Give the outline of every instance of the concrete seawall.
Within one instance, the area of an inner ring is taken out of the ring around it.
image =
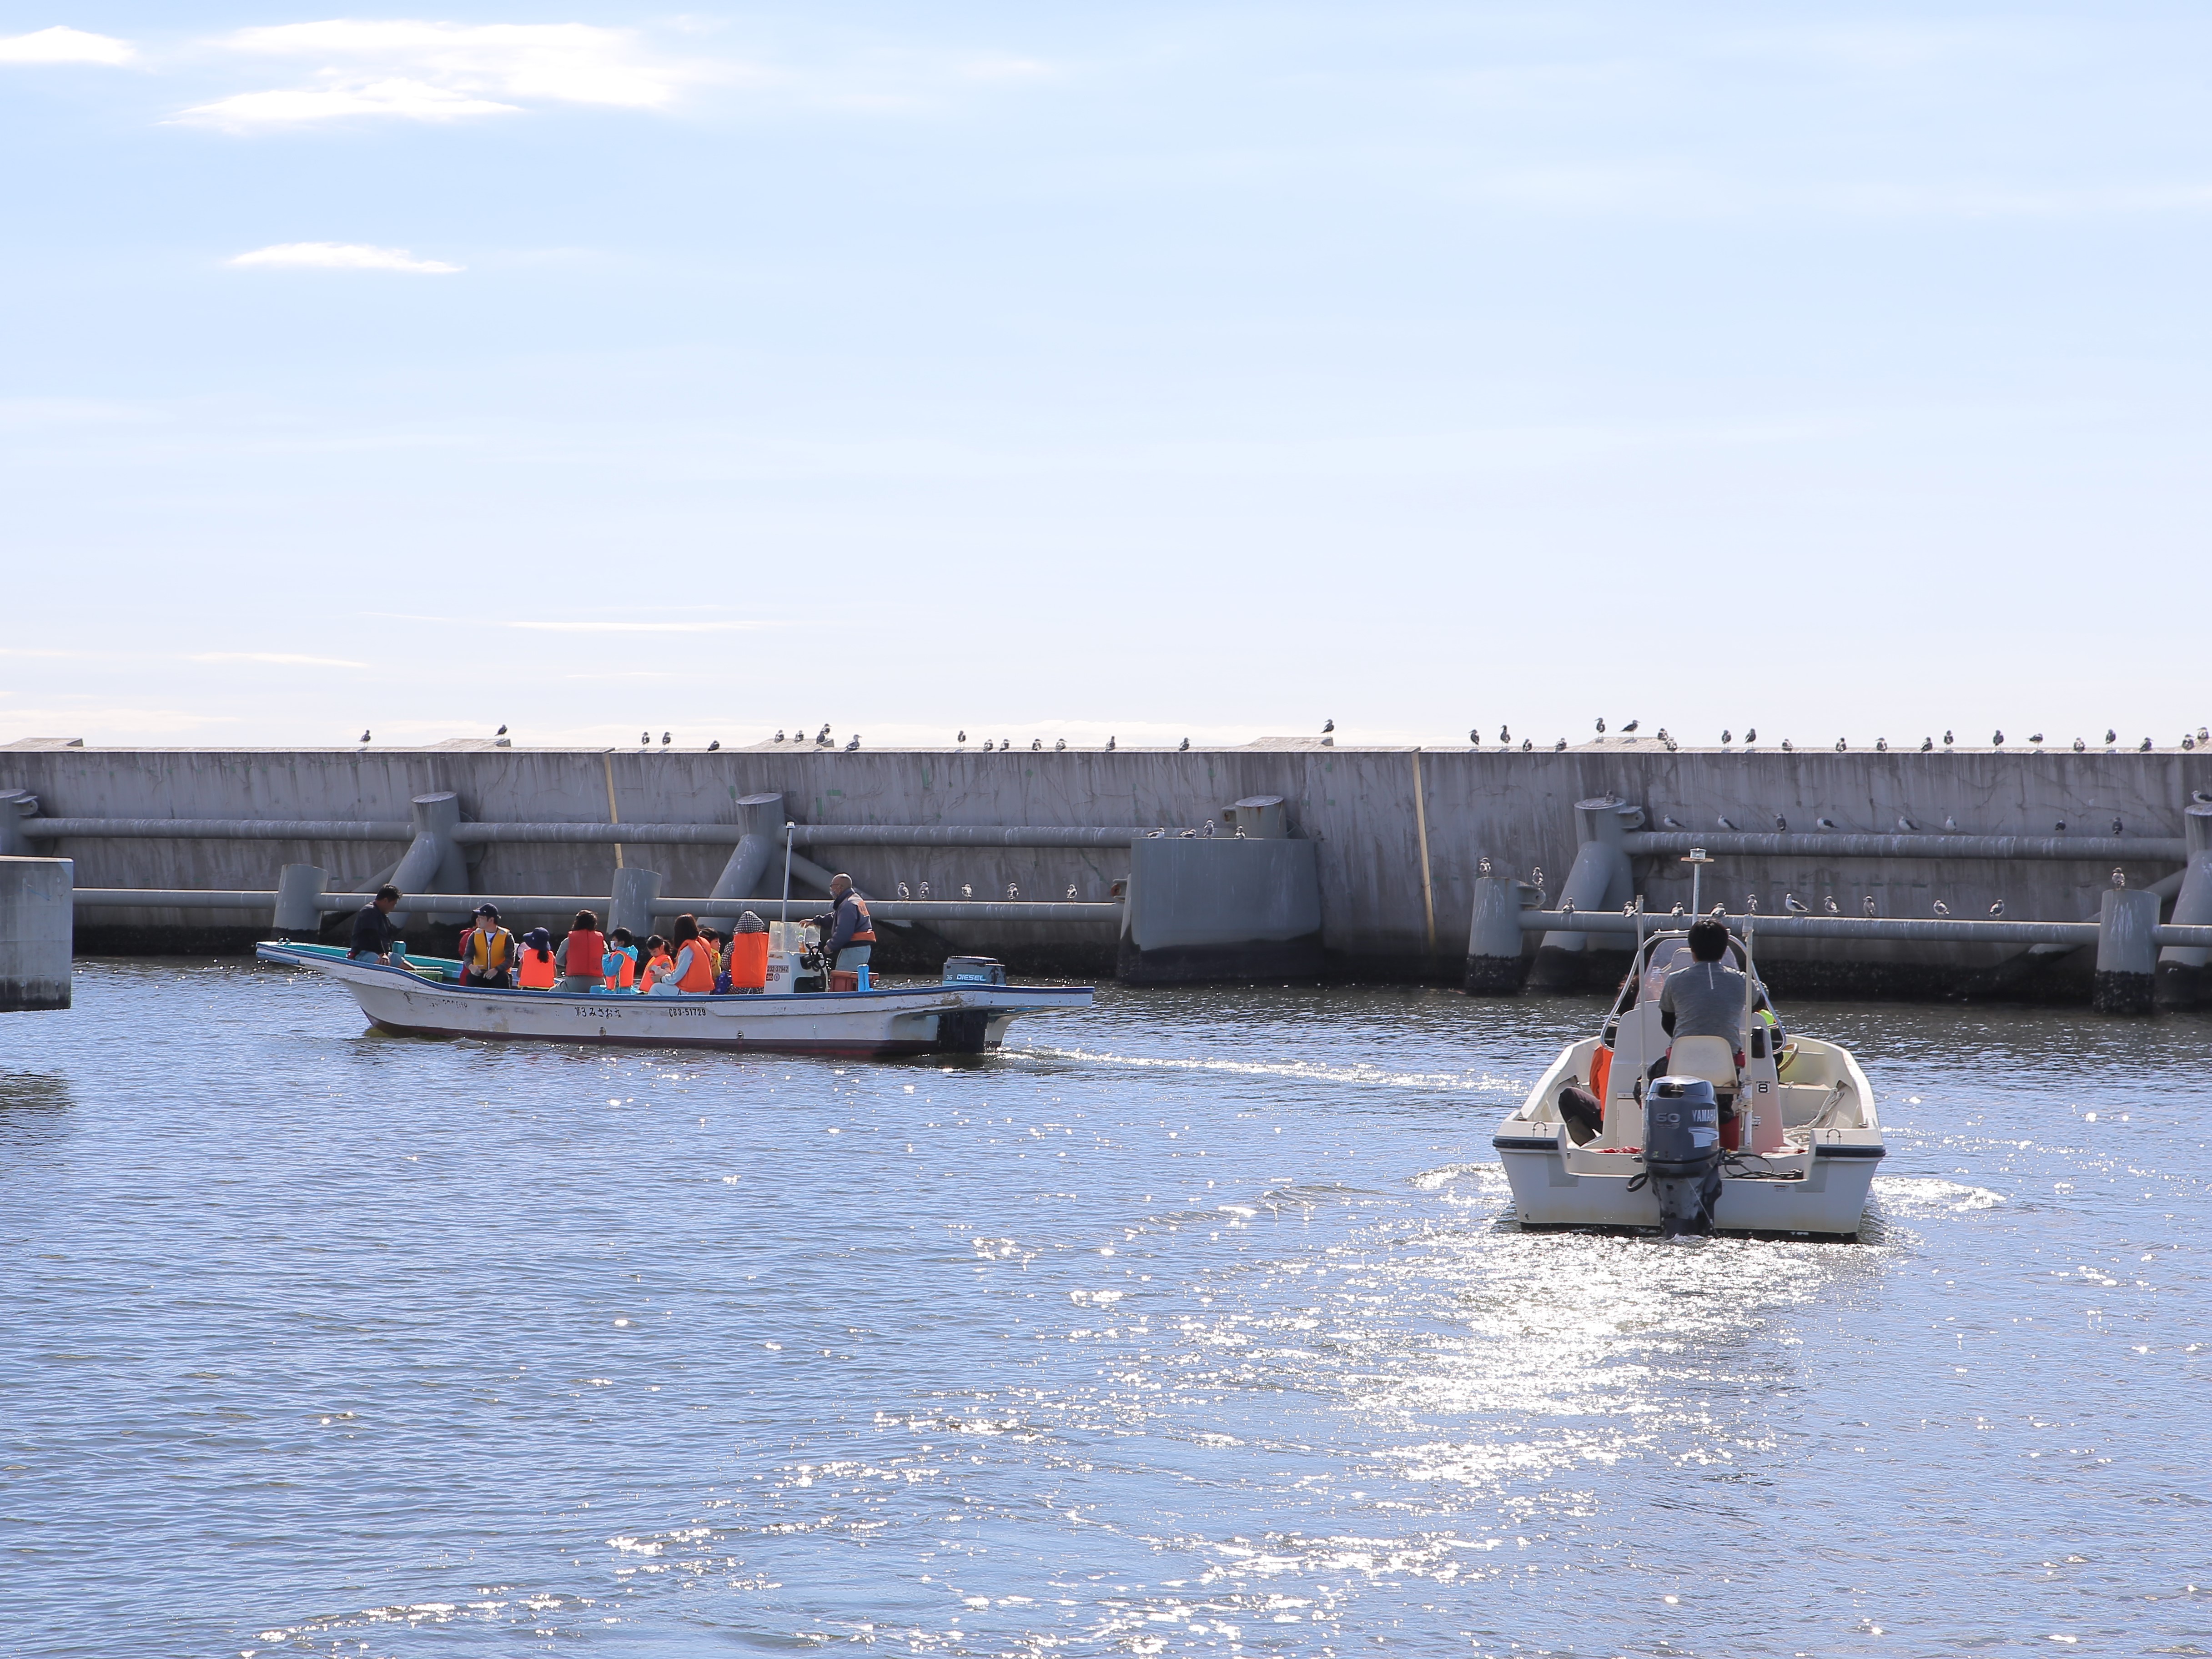
[[[2087,835],[2173,842],[2193,790],[2212,792],[2212,752],[1938,751],[1935,753],[1679,750],[1613,739],[1561,752],[1333,748],[1300,738],[1218,750],[831,750],[787,744],[727,750],[544,750],[458,744],[420,750],[105,750],[32,744],[0,747],[0,790],[28,790],[44,817],[405,821],[413,796],[450,789],[468,820],[730,823],[741,796],[781,791],[793,816],[809,824],[1196,826],[1246,796],[1282,795],[1293,834],[1316,842],[1328,970],[1348,977],[1459,982],[1479,859],[1524,877],[1540,866],[1554,894],[1577,855],[1576,801],[1609,793],[1646,809],[1648,828],[1771,830],[1778,814],[1805,832],[1824,817],[1842,831],[1891,833],[1903,817],[1920,830],[1980,835]],[[1871,896],[1884,916],[1927,916],[1940,898],[1958,915],[1980,915],[2002,897],[2008,917],[2075,921],[2095,916],[2115,860],[1805,858],[1724,855],[1706,872],[1707,896],[1779,911],[1788,892],[1816,907],[1830,893],[1852,915]],[[399,860],[405,842],[166,840],[72,836],[35,849],[74,859],[81,887],[268,889],[287,862],[324,866],[335,890],[365,888]],[[817,847],[811,854],[880,895],[927,879],[937,896],[1002,897],[1011,883],[1026,897],[1104,899],[1131,863],[1121,848]],[[1864,943],[1803,962],[1805,985],[1929,994],[1973,988],[2087,1000],[2093,969],[2079,953],[2043,957],[2000,986],[1981,982],[2009,954],[1980,946]],[[471,886],[477,891],[606,894],[615,864],[611,847],[532,844],[470,848]],[[265,915],[110,911],[78,930],[79,947],[225,948],[267,929]],[[980,924],[945,928],[949,942],[1024,961],[1104,969],[1114,959],[1112,930]],[[707,894],[729,854],[726,846],[630,847],[625,862],[660,871],[668,893]],[[1635,859],[1635,886],[1658,913],[1689,898],[1688,872],[1671,854]],[[2180,869],[2172,855],[2123,860],[2131,887],[2148,886]],[[1784,984],[1788,951],[1770,957]]]

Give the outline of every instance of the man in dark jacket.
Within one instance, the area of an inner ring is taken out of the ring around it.
[[[866,898],[859,893],[848,874],[840,873],[832,877],[830,890],[835,907],[832,912],[814,919],[830,927],[824,952],[836,969],[852,971],[868,963],[876,937]]]
[[[389,917],[401,898],[400,891],[393,885],[380,886],[372,902],[356,914],[349,951],[349,961],[372,957],[388,966],[391,946],[399,934]]]

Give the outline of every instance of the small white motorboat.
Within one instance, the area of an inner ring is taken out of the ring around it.
[[[752,994],[569,994],[553,991],[464,988],[452,981],[459,963],[416,957],[392,965],[351,960],[337,947],[264,941],[256,948],[261,960],[324,972],[346,987],[376,1029],[399,1035],[872,1057],[983,1053],[1000,1048],[1009,1024],[1020,1014],[1090,1007],[1095,1000],[1092,988],[1008,986],[1001,976],[953,977],[981,958],[956,958],[944,982],[906,988],[843,991],[775,989]],[[791,959],[771,957],[770,986],[806,982]]]
[[[1668,973],[1690,961],[1686,933],[1670,930],[1643,941],[1600,1034],[1568,1046],[1493,1136],[1523,1227],[1578,1227],[1856,1237],[1884,1144],[1870,1087],[1856,1059],[1840,1045],[1795,1035],[1771,1053],[1775,1031],[1747,1006],[1735,1048],[1718,1037],[1686,1037],[1673,1044],[1660,1024],[1659,992]],[[1748,939],[1730,934],[1732,963],[1757,984]],[[1600,1122],[1588,1121],[1590,1096],[1602,1105]],[[1734,1106],[1734,1122],[1720,1122],[1715,1106]],[[1661,1057],[1668,1059],[1657,1080],[1650,1070]]]

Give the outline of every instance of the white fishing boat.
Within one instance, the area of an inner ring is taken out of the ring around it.
[[[1874,1173],[1886,1150],[1871,1090],[1855,1057],[1838,1044],[1796,1035],[1776,1045],[1778,1030],[1755,1015],[1748,997],[1737,1042],[1695,1036],[1671,1041],[1662,1025],[1658,994],[1668,973],[1691,962],[1685,932],[1669,930],[1643,942],[1601,1032],[1566,1047],[1494,1136],[1522,1225],[1855,1237],[1859,1231]],[[1730,934],[1729,956],[1753,986],[1758,981],[1747,939]],[[1734,1122],[1722,1122],[1716,1106],[1733,1106]]]
[[[1095,1001],[1091,987],[1011,986],[986,969],[977,977],[951,977],[980,958],[956,958],[943,983],[848,991],[787,989],[809,981],[791,957],[771,957],[770,990],[751,994],[571,994],[551,991],[465,988],[453,982],[459,963],[416,957],[386,965],[350,959],[336,947],[265,942],[256,950],[261,960],[321,972],[343,984],[375,1028],[396,1035],[871,1057],[984,1053],[1000,1048],[1010,1022],[1022,1014],[1085,1008]]]

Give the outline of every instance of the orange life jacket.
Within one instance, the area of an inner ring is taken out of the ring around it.
[[[678,990],[690,994],[704,994],[711,991],[716,972],[713,951],[703,939],[696,937],[675,947],[679,957],[687,950],[690,953],[689,965],[678,982]]]
[[[555,953],[550,950],[540,951],[533,948],[522,951],[518,975],[519,983],[522,988],[544,990],[552,988],[557,978]]]
[[[607,948],[603,934],[595,930],[572,930],[568,938],[568,973],[573,975],[597,977],[601,975],[604,956]]]
[[[509,965],[514,943],[513,933],[503,927],[496,927],[489,934],[480,927],[475,927],[463,936],[461,955],[464,964],[467,969],[480,974],[496,973]]]
[[[630,952],[611,945],[604,953],[602,960],[605,988],[610,991],[627,991],[634,988],[636,975],[636,964]]]
[[[769,937],[765,932],[758,933],[739,933],[732,936],[729,950],[730,962],[729,970],[732,988],[764,989],[766,981]]]
[[[1591,1068],[1591,1092],[1598,1097],[1601,1115],[1608,1097],[1607,1093],[1613,1051],[1601,1043],[1594,1055]]]
[[[649,990],[658,982],[672,977],[675,965],[668,956],[663,954],[653,957],[648,962],[644,975],[644,984],[641,988]]]

